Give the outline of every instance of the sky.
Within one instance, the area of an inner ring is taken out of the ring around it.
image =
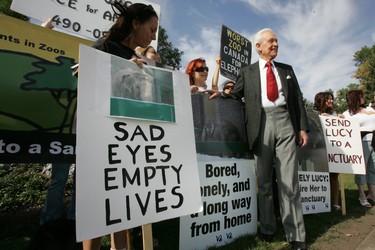
[[[307,100],[312,101],[316,93],[330,89],[335,92],[351,83],[358,83],[358,80],[352,77],[357,68],[354,61],[354,53],[365,46],[370,47],[375,43],[375,20],[374,15],[375,1],[371,0],[186,0],[148,0],[161,5],[160,24],[167,31],[168,39],[174,47],[184,52],[182,56],[182,66],[180,70],[184,72],[189,61],[201,57],[205,58],[210,70],[207,83],[210,88],[216,59],[220,52],[220,38],[222,24],[252,41],[255,33],[262,28],[270,28],[275,32],[279,42],[279,52],[275,60],[292,65],[296,74],[302,92]],[[251,63],[258,61],[258,55],[253,48]],[[219,88],[226,78],[219,76]]]

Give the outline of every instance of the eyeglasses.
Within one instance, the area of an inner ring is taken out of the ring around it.
[[[204,72],[206,70],[208,73],[209,69],[207,66],[203,66],[198,68],[197,69],[196,67],[195,72]]]
[[[225,88],[224,86],[224,91],[226,89],[233,90],[234,88],[234,86],[226,86]]]

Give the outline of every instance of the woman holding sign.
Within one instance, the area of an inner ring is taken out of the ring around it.
[[[315,95],[314,102],[314,110],[318,112],[319,115],[327,116],[334,115],[333,107],[334,105],[334,97],[332,93],[330,92],[320,92]],[[330,181],[331,194],[331,198],[332,210],[339,211],[341,210],[341,208],[339,200],[339,173],[329,173]],[[327,160],[319,162],[322,164],[328,164]],[[324,140],[320,140],[322,141],[324,145]],[[329,167],[327,165],[325,169]],[[325,144],[324,147],[325,149]]]
[[[198,59],[191,60],[188,64],[186,68],[185,72],[189,77],[190,86],[191,94],[204,93],[206,93],[210,94],[209,100],[210,99],[219,96],[220,92],[217,90],[211,89],[207,89],[207,85],[206,82],[208,75],[209,69],[206,64],[206,62],[204,58],[196,58]]]
[[[158,29],[158,16],[152,6],[139,3],[132,4],[127,1],[123,4],[119,1],[115,1],[112,5],[112,9],[117,14],[118,18],[103,38],[100,39],[92,46],[97,49],[132,61],[142,68],[146,62],[138,56],[135,51],[135,47],[147,47],[152,41],[156,39],[156,33]],[[123,249],[130,248],[129,243],[126,242],[126,231],[121,231],[111,235],[111,249]],[[87,240],[83,242],[83,250],[99,250],[100,248],[102,236],[91,240]]]
[[[366,175],[355,175],[355,183],[357,184],[359,192],[359,200],[362,207],[371,208],[372,206],[368,201],[368,199],[374,201],[375,197],[375,166],[374,161],[372,156],[374,151],[371,145],[372,133],[375,129],[375,113],[364,108],[365,101],[363,97],[363,90],[350,90],[346,95],[346,99],[348,106],[348,110],[343,113],[345,117],[352,117],[356,118],[359,122],[360,129],[362,138],[363,152],[365,161],[366,169]],[[366,197],[364,187],[367,181],[369,193]]]
[[[151,5],[147,5],[139,3],[132,4],[127,1],[123,4],[119,1],[115,1],[112,6],[113,11],[119,16],[116,21],[103,38],[100,39],[92,46],[100,50],[132,61],[142,68],[146,62],[139,57],[135,52],[135,48],[138,47],[146,48],[153,40],[156,40],[156,33],[158,29],[158,18],[157,14]]]

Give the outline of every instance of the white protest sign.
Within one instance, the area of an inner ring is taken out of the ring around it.
[[[329,169],[329,172],[357,174],[366,174],[365,163],[363,155],[362,141],[361,140],[359,122],[354,118],[340,118],[333,116],[323,116],[319,115],[323,130],[327,152],[327,157]]]
[[[112,0],[102,0],[98,1],[86,0],[17,0],[13,0],[11,7],[12,10],[43,22],[48,20],[50,17],[52,20],[52,24],[57,28],[67,31],[73,35],[85,37],[90,40],[96,40],[103,36],[103,32],[108,31],[113,24],[116,18],[111,6]],[[160,5],[146,1],[140,0],[135,1],[129,1],[133,3],[142,3],[152,6],[160,18]],[[157,48],[157,39],[150,44],[155,48]]]
[[[325,172],[319,172],[299,171],[299,186],[303,211],[303,214],[309,214],[327,212],[331,212],[330,189],[330,184],[329,173]]]
[[[203,205],[201,212],[180,218],[180,250],[189,249],[206,249],[210,246],[219,246],[227,244],[240,236],[248,234],[256,234],[257,228],[257,207],[256,182],[254,164],[254,160],[213,157],[197,155],[202,159],[198,159],[199,163],[199,168],[201,191]]]
[[[137,70],[137,74],[142,75],[151,67],[145,66],[143,70],[130,61],[81,45],[79,60],[80,64],[78,84],[76,176],[76,225],[78,241],[92,238],[150,223],[186,215],[199,211],[201,203],[198,167],[196,156],[190,93],[187,74],[155,68],[154,75],[155,88],[153,93],[157,97],[154,102],[132,99],[133,104],[138,101],[138,109],[149,104],[160,106],[159,97],[172,103],[175,120],[159,121],[133,116],[133,118],[121,117],[121,113],[116,113],[116,117],[110,115],[113,96],[112,90],[119,68]],[[169,100],[171,90],[173,101]],[[173,90],[167,89],[170,84]]]

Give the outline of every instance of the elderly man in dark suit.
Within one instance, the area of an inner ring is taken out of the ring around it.
[[[254,153],[258,180],[258,191],[260,234],[261,238],[268,242],[272,241],[277,228],[273,205],[272,179],[273,168],[275,168],[282,222],[287,239],[291,244],[293,249],[308,249],[305,240],[306,235],[299,190],[297,158],[296,154],[297,146],[304,148],[307,144],[308,120],[304,106],[302,94],[292,66],[272,61],[278,55],[278,39],[272,30],[267,28],[260,31],[256,34],[253,43],[259,55],[259,61],[241,69],[234,89],[231,95],[237,99],[245,98],[247,136],[250,150]]]

